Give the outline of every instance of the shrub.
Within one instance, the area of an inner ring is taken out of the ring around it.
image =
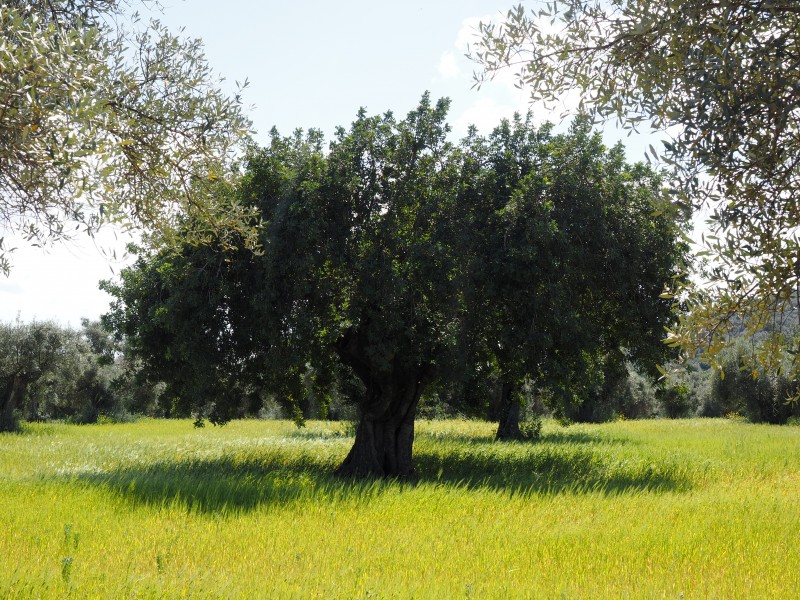
[[[692,412],[691,394],[688,385],[681,382],[664,388],[658,392],[658,396],[664,415],[670,418],[682,418],[690,416]]]
[[[522,439],[528,441],[535,441],[541,439],[542,425],[542,420],[540,416],[530,416],[522,421],[519,426]]]
[[[701,416],[720,417],[732,413],[740,414],[748,420],[757,423],[764,422],[776,424],[786,423],[790,417],[800,415],[800,405],[789,400],[798,394],[798,383],[790,380],[784,375],[767,373],[761,367],[753,367],[747,349],[741,345],[723,355],[722,368],[713,374],[710,393],[700,412]]]

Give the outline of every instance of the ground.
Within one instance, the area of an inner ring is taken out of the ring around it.
[[[796,503],[800,493],[800,428],[751,425],[727,420],[636,421],[566,427],[547,421],[539,443],[493,442],[494,425],[475,421],[418,422],[414,453],[419,476],[418,482],[341,480],[331,475],[352,444],[346,425],[313,422],[300,431],[289,422],[239,421],[220,428],[193,429],[190,421],[146,421],[91,426],[31,425],[21,434],[0,434],[0,597],[279,597],[283,598],[606,597],[795,597],[800,595],[800,517]]]

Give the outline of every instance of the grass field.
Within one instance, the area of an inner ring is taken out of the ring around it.
[[[144,421],[128,424],[84,426],[30,425],[22,434],[0,434],[0,598],[59,597],[416,598],[787,598],[800,597],[800,427],[757,426],[724,420],[635,421],[567,427],[545,422],[543,441],[530,444],[492,442],[493,425],[467,421],[419,422],[414,450],[421,478],[415,483],[389,481],[345,482],[329,475],[351,445],[343,424],[310,423],[303,431],[286,422],[244,421],[217,428],[194,429],[189,421]]]

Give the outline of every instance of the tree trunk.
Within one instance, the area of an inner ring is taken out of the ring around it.
[[[418,401],[424,386],[422,378],[414,374],[400,373],[384,378],[368,387],[368,397],[362,409],[353,447],[342,464],[335,473],[342,476],[412,477],[416,473],[412,458],[412,451],[414,435],[414,423]]]
[[[366,396],[360,404],[360,415],[354,443],[348,455],[335,473],[341,476],[410,477],[416,474],[412,458],[415,416],[419,399],[429,376],[430,366],[409,364],[396,357],[389,361],[389,368],[378,369],[371,363],[365,342],[356,332],[349,332],[334,346],[342,362],[350,366],[366,387]]]
[[[23,397],[28,384],[27,377],[18,374],[7,377],[2,396],[0,396],[0,432],[15,431],[18,426],[18,422],[14,413],[20,401]]]
[[[495,440],[521,440],[522,436],[519,424],[520,422],[521,406],[518,398],[514,393],[514,386],[509,383],[503,382],[501,388],[499,401],[500,405],[499,418],[499,424]]]

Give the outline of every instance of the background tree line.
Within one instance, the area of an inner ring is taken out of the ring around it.
[[[0,324],[0,379],[1,391],[0,431],[14,430],[20,421],[66,421],[80,424],[107,421],[123,421],[143,416],[163,418],[200,416],[196,412],[181,410],[164,393],[165,383],[146,381],[139,361],[99,322],[84,321],[79,331],[49,322]],[[557,416],[565,422],[602,422],[616,419],[710,417],[736,416],[754,422],[781,424],[800,417],[800,407],[786,400],[797,393],[797,383],[786,374],[774,375],[762,370],[755,379],[749,367],[753,342],[742,335],[733,349],[725,352],[720,370],[698,360],[671,371],[670,378],[663,383],[626,365],[613,376],[594,385],[581,404],[558,410],[548,389],[523,385],[519,395],[523,433],[534,437],[539,418]],[[487,378],[432,386],[420,398],[419,417],[428,419],[461,417],[498,420],[502,386],[495,375]],[[298,410],[304,419],[356,420],[357,412],[343,382],[325,396],[320,396],[310,375],[304,380],[305,394]],[[255,393],[252,400],[239,405],[235,414],[242,417],[279,418],[293,417],[270,395]]]
[[[158,404],[163,385],[142,382],[137,361],[126,352],[125,343],[120,343],[97,321],[84,320],[79,330],[61,326],[53,322],[11,323],[0,324],[0,432],[16,429],[20,419],[28,421],[64,420],[75,423],[95,423],[101,418],[123,420],[138,415],[164,416],[169,414],[169,408]]]

